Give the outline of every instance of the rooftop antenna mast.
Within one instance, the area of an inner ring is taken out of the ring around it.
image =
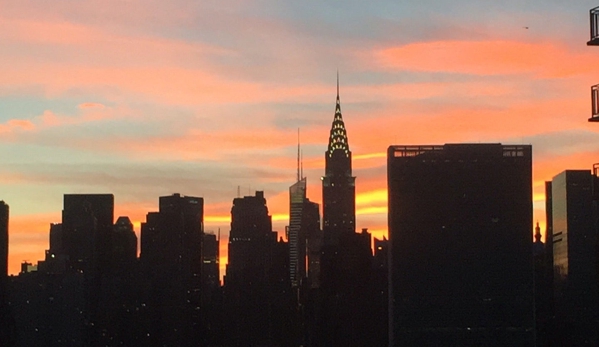
[[[300,128],[298,128],[298,136],[297,155],[297,180],[295,181],[300,181],[302,177],[301,178],[300,159]]]
[[[339,98],[339,72],[337,68],[337,98]]]
[[[301,156],[300,165],[300,175],[303,180],[305,178],[303,174],[303,149],[301,152],[300,158]]]

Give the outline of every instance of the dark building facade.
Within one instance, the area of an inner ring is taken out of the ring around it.
[[[534,346],[534,326],[532,240],[532,166],[531,145],[506,146],[499,144],[447,144],[438,146],[391,146],[388,150],[388,203],[390,283],[390,346]]]
[[[70,269],[86,271],[103,271],[105,262],[108,258],[110,247],[111,235],[113,230],[114,216],[114,196],[110,194],[64,194],[62,217],[62,245],[65,253],[68,257]]]
[[[226,332],[225,345],[289,345],[294,331],[292,309],[293,297],[291,290],[289,272],[289,250],[287,242],[277,241],[277,233],[272,230],[272,224],[263,191],[257,191],[254,196],[248,196],[234,199],[231,214],[231,228],[228,249],[228,261],[224,283],[224,289],[226,317]]]
[[[551,217],[553,252],[555,310],[558,327],[563,333],[562,339],[572,346],[595,345],[599,343],[597,332],[598,326],[598,310],[597,255],[596,251],[597,237],[597,231],[593,217],[592,176],[590,170],[567,170],[554,177],[551,183]]]
[[[64,194],[62,220],[62,245],[66,262],[66,271],[83,273],[84,307],[82,311],[84,316],[84,344],[95,345],[100,343],[102,331],[106,326],[107,320],[103,318],[101,308],[103,292],[107,291],[106,276],[110,276],[110,256],[112,245],[112,240],[114,217],[114,196],[110,194]]]
[[[322,233],[320,227],[320,220],[319,205],[310,201],[306,196],[307,181],[306,178],[302,178],[289,188],[290,198],[290,221],[288,230],[289,250],[289,259],[290,279],[293,287],[298,287],[307,279],[309,283],[305,283],[310,287],[319,287],[320,263],[320,256],[322,245]]]
[[[202,279],[203,287],[209,288],[213,290],[220,287],[220,279],[219,266],[220,262],[219,257],[219,244],[220,240],[214,233],[206,233],[203,235],[202,252],[203,261],[202,266]]]
[[[290,202],[290,218],[288,231],[289,249],[290,277],[291,283],[293,287],[297,287],[306,276],[306,230],[303,230],[302,226],[304,210],[304,206],[306,201],[306,178],[302,178],[289,188]]]
[[[165,345],[194,346],[200,343],[201,321],[201,275],[202,263],[203,211],[204,203],[203,198],[173,194],[174,195],[159,197],[159,212],[147,213],[146,222],[141,225],[141,245],[140,262],[143,279],[146,283],[146,291],[142,294],[147,304],[144,309],[147,316],[148,344],[160,346]]]
[[[5,202],[0,200],[0,295],[4,294],[5,282],[8,275],[8,239],[9,206]]]
[[[113,272],[126,271],[133,271],[137,258],[137,237],[134,231],[133,224],[128,216],[120,216],[115,223],[112,236],[110,254],[113,269],[112,270]]]
[[[8,235],[9,213],[9,206],[4,201],[0,200],[0,341],[6,341],[7,346],[11,346],[16,336],[14,334],[14,323],[8,303],[9,302],[8,263]]]
[[[323,240],[320,259],[320,293],[315,329],[311,334],[313,338],[308,342],[317,345],[366,345],[372,342],[371,315],[369,311],[372,297],[369,285],[371,279],[372,255],[370,234],[366,232],[356,233],[355,200],[355,178],[352,174],[352,154],[349,147],[348,137],[341,111],[339,92],[338,82],[335,112],[328,139],[328,146],[325,155],[325,174],[322,178],[323,196]],[[353,312],[362,312],[359,316]]]
[[[321,225],[319,204],[318,204],[307,199],[304,202],[302,213],[302,229],[306,237],[307,261],[308,267],[307,272],[308,284],[310,288],[316,288],[320,287],[321,252],[323,243],[323,234],[320,225]]]

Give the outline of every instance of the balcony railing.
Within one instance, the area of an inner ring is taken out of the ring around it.
[[[589,11],[590,21],[590,42],[589,40],[586,45],[593,46],[599,45],[599,6],[594,8]]]
[[[591,118],[588,119],[589,122],[599,122],[599,85],[595,85],[591,87],[592,107],[592,111]]]

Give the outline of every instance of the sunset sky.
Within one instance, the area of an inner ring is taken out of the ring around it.
[[[379,238],[386,234],[386,148],[392,144],[439,144],[455,142],[485,142],[533,144],[534,218],[544,226],[544,182],[565,169],[588,169],[599,160],[599,124],[586,123],[590,113],[590,86],[599,83],[599,48],[585,46],[589,38],[588,12],[598,1],[494,1],[490,0],[414,1],[279,1],[29,0],[0,0],[0,198],[10,205],[9,273],[18,273],[20,262],[41,260],[48,245],[49,223],[60,221],[64,193],[111,193],[115,195],[115,217],[127,215],[135,222],[137,233],[146,213],[158,210],[158,197],[175,193],[205,197],[205,230],[223,233],[222,253],[225,258],[231,206],[239,185],[242,196],[264,189],[275,230],[283,233],[288,221],[288,187],[295,182],[298,127],[300,129],[309,199],[321,203],[320,176],[324,175],[324,154],[335,107],[336,73],[339,69],[341,106],[352,152],[357,192],[357,227],[367,227]]]

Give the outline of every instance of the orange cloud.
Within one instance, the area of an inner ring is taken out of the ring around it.
[[[359,206],[377,204],[381,204],[386,205],[388,197],[387,189],[387,188],[370,191],[359,193],[356,196],[356,205]]]
[[[375,55],[382,67],[404,70],[432,72],[445,72],[482,75],[531,74],[543,77],[560,78],[599,70],[594,55],[590,53],[575,53],[563,44],[549,42],[531,43],[512,41],[437,41],[414,43],[399,47],[392,47],[376,51]],[[578,63],[572,65],[573,60]]]
[[[87,102],[85,103],[79,104],[78,107],[80,109],[88,109],[92,108],[99,109],[104,109],[105,107],[104,105],[100,103]]]
[[[31,131],[35,129],[35,125],[29,120],[11,119],[5,123],[0,125],[0,134],[4,134],[11,133],[18,131]]]

